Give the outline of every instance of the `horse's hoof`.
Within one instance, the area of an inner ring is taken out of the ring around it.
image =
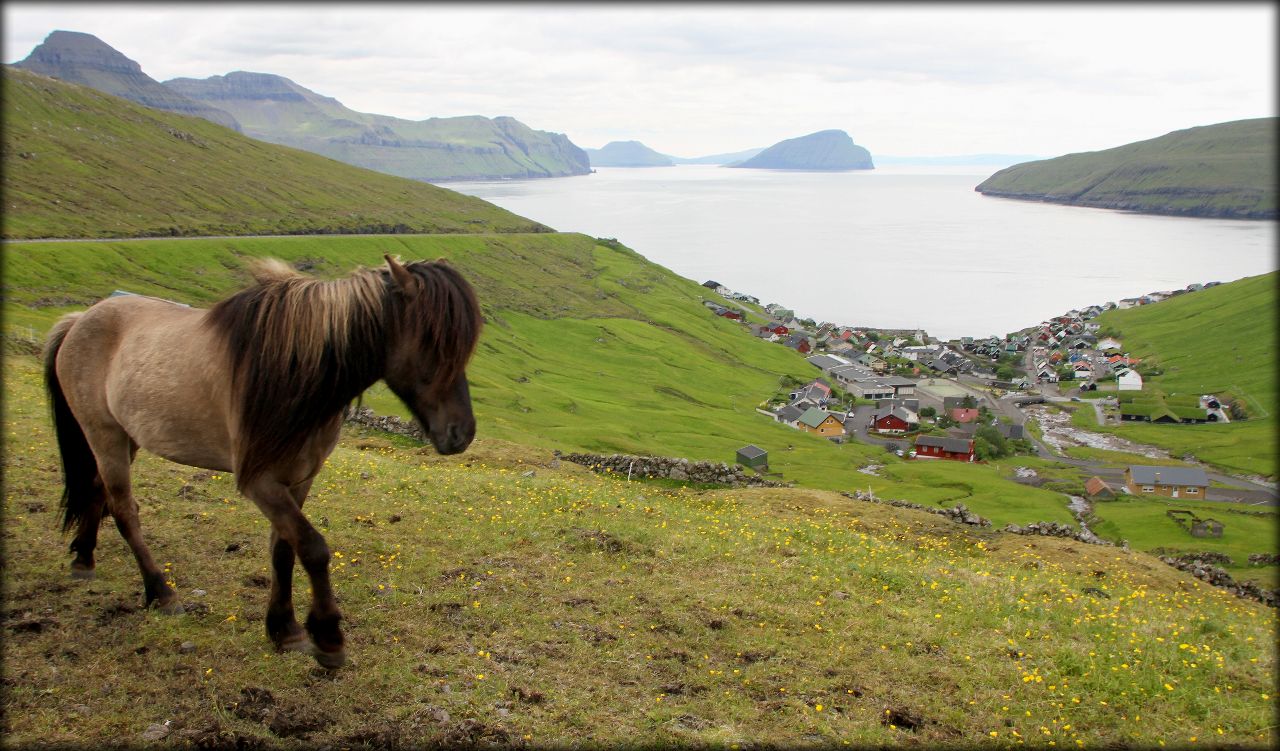
[[[183,614],[185,610],[181,602],[175,599],[167,603],[161,604],[157,604],[157,611],[163,614],[170,615],[178,615]]]
[[[95,578],[95,570],[92,568],[80,568],[73,565],[71,569],[71,578],[79,580],[90,580]]]
[[[305,635],[300,635],[277,643],[277,650],[280,652],[300,652],[305,654],[314,655],[318,651],[310,639]]]
[[[335,652],[325,652],[315,648],[313,655],[321,667],[330,670],[335,670],[343,666],[346,663],[345,650],[339,650]]]

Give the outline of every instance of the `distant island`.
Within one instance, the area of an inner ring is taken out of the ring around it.
[[[335,99],[321,95],[278,75],[240,71],[204,79],[181,78],[159,83],[142,72],[141,66],[91,34],[56,30],[16,67],[85,86],[157,109],[198,116],[260,140],[313,152],[342,162],[388,174],[425,181],[550,177],[589,174],[588,155],[562,134],[535,130],[511,117],[464,116],[416,121],[353,111]]]
[[[1276,219],[1276,117],[1236,121],[1180,130],[1159,137],[1101,151],[1073,154],[1007,167],[976,186],[976,191],[989,196],[1168,215],[1221,218]]]
[[[639,142],[639,141],[613,141],[598,149],[585,149],[592,166],[607,167],[641,167],[672,166],[676,163],[669,157],[659,153]]]
[[[795,170],[815,170],[834,171],[875,169],[869,150],[855,144],[849,135],[841,130],[825,130],[801,137],[785,140],[767,148],[755,156],[730,166],[740,168]]]

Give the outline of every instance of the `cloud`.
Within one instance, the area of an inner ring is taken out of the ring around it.
[[[153,78],[204,77],[240,70],[276,73],[358,110],[415,119],[472,114],[514,116],[535,128],[564,132],[581,145],[594,147],[619,138],[636,138],[661,151],[687,156],[755,147],[826,128],[843,128],[878,154],[932,154],[992,152],[1053,154],[1107,147],[1207,122],[1274,115],[1275,8],[1261,4],[1038,5],[910,4],[541,5],[363,4],[78,5],[16,2],[5,4],[5,61],[19,60],[56,27],[93,33],[140,63]]]

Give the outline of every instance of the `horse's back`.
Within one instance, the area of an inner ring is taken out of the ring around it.
[[[135,443],[149,451],[181,463],[221,470],[231,470],[229,408],[230,380],[216,336],[203,325],[206,311],[142,296],[118,296],[101,301],[79,316],[66,334],[57,357],[57,374],[73,411],[85,427],[118,425]]]

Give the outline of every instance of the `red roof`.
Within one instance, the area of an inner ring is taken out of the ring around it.
[[[979,415],[979,410],[972,408],[953,408],[949,414],[952,419],[959,423],[969,423],[978,419]]]

